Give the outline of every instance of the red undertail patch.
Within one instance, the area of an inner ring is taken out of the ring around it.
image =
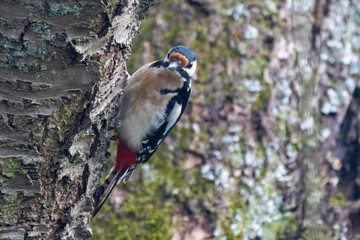
[[[134,164],[136,163],[136,153],[128,147],[126,143],[119,139],[117,141],[117,149],[115,162],[114,171],[116,173],[121,171],[123,172]]]

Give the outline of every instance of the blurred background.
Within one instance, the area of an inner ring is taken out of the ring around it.
[[[165,141],[147,164],[138,167],[127,184],[119,184],[97,217],[92,221],[93,239],[170,239],[174,240],[207,239],[360,239],[359,168],[359,94],[358,87],[360,72],[359,56],[360,44],[360,5],[360,1],[296,1],[176,0],[157,1],[142,22],[142,28],[132,43],[132,55],[127,64],[130,75],[143,64],[165,57],[170,48],[176,45],[187,45],[197,54],[198,70],[193,80],[190,101],[182,118]],[[113,142],[108,167],[113,164],[115,146]]]

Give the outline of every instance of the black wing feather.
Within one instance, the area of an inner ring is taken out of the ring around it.
[[[180,91],[178,95],[174,96],[169,102],[166,109],[164,121],[156,131],[149,133],[143,141],[142,147],[142,151],[137,154],[138,160],[143,163],[149,160],[150,158],[171,130],[176,124],[178,122],[184,111],[188,101],[191,89],[187,90],[186,83]],[[166,128],[168,124],[168,119],[171,112],[174,107],[175,103],[181,104],[181,111],[175,123],[171,126],[167,132],[165,132]]]

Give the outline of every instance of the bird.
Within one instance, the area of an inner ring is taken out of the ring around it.
[[[117,145],[115,163],[106,178],[103,185],[99,189],[97,196],[100,196],[94,209],[92,216],[93,218],[97,214],[118,182],[124,181],[128,180],[138,164],[146,163],[151,157],[181,117],[187,104],[191,90],[191,81],[192,77],[195,73],[197,65],[197,58],[195,53],[189,48],[185,46],[175,46],[168,51],[165,58],[159,60],[145,65],[138,69],[128,80],[119,104],[117,117],[114,129],[116,137]]]

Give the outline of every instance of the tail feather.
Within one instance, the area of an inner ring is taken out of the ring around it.
[[[100,187],[98,196],[100,196],[98,203],[92,215],[94,217],[99,211],[118,182],[124,179],[125,183],[128,179],[135,168],[137,164],[136,159],[136,153],[127,146],[127,144],[120,139],[117,139],[117,149],[114,167],[110,171],[104,182],[104,184]]]
[[[128,170],[130,169],[126,169],[125,171],[121,171],[117,173],[116,174],[113,170],[113,168],[109,173],[99,191],[100,199],[99,197],[98,203],[93,212],[92,217],[95,217],[96,215],[102,207],[105,202],[116,185],[119,182],[128,174]]]

